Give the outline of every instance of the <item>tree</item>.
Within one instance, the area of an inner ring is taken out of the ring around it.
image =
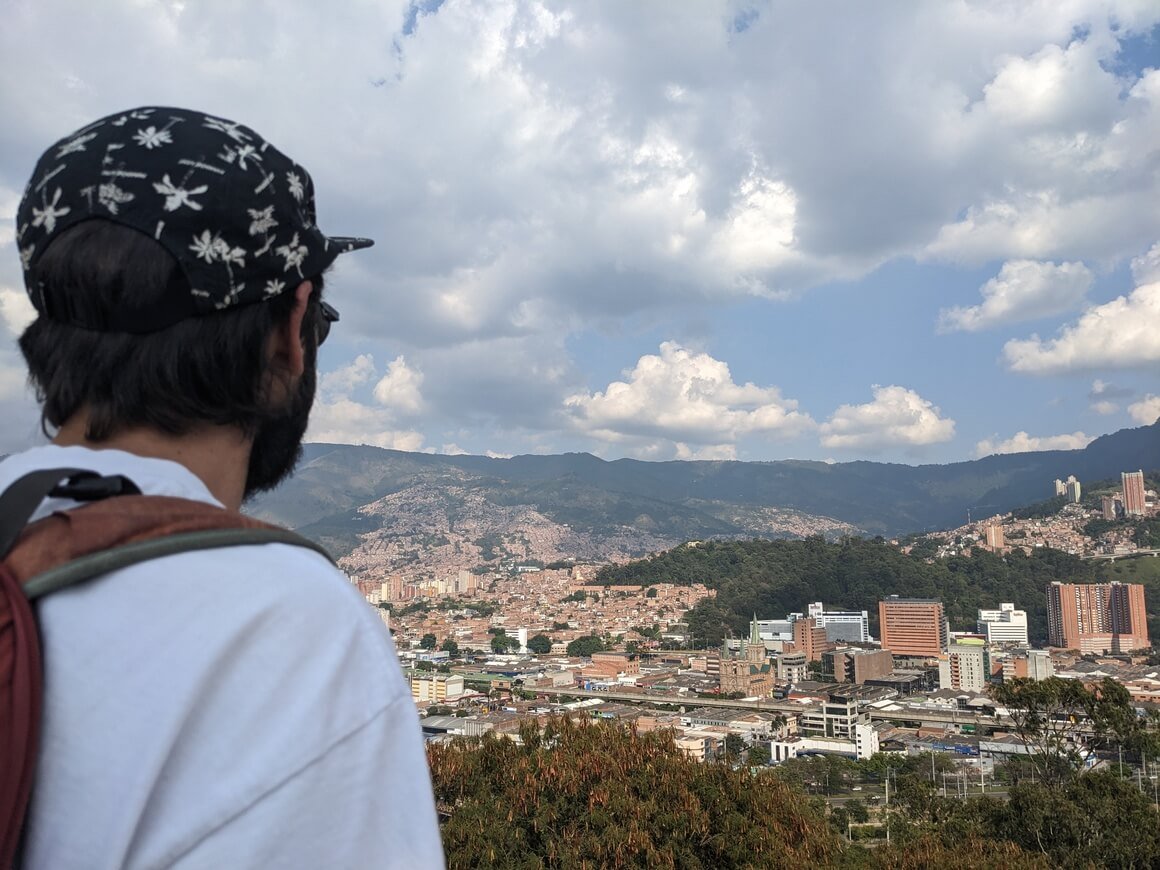
[[[1028,751],[1027,759],[1041,780],[1056,784],[1068,781],[1084,768],[1088,758],[1099,749],[1111,745],[1144,752],[1157,746],[1157,736],[1150,721],[1137,716],[1127,689],[1119,682],[1107,677],[1091,689],[1079,681],[1052,677],[1041,681],[1019,678],[989,687],[989,691],[998,706],[1004,707],[1014,724],[1014,731]]]
[[[530,651],[535,654],[540,655],[548,654],[551,650],[552,644],[551,638],[541,632],[529,639],[527,646]]]
[[[552,630],[557,631],[562,631],[570,629],[570,624],[568,622],[564,622],[554,621],[552,625]]]
[[[750,766],[764,766],[769,764],[771,759],[771,755],[769,747],[764,744],[758,744],[749,748],[747,755],[747,761]]]
[[[519,643],[517,639],[508,637],[502,633],[493,637],[491,641],[491,648],[494,653],[501,654],[506,654],[513,648],[513,644],[518,649]]]
[[[865,823],[869,821],[869,812],[865,802],[858,798],[853,798],[845,803],[845,808],[850,817],[853,822],[861,823]]]
[[[437,644],[437,639],[435,635],[431,633],[426,633],[422,638],[420,642],[420,648],[427,650],[434,650]]]
[[[646,598],[656,598],[658,595],[658,590],[654,587],[649,587],[646,593]]]
[[[739,759],[746,748],[746,744],[741,736],[734,733],[727,733],[724,743],[726,759]]]
[[[446,651],[453,659],[459,655],[459,648],[457,642],[449,636],[443,642],[440,647],[441,650]]]
[[[522,725],[519,743],[493,736],[428,746],[436,803],[450,812],[442,831],[449,870],[478,867],[760,867],[835,866],[842,862],[844,845],[818,812],[767,771],[734,770],[728,765],[698,763],[676,748],[669,732],[638,733],[613,723],[551,719],[541,729],[532,721]]]
[[[568,656],[573,657],[589,657],[594,653],[603,652],[605,648],[603,641],[598,637],[594,635],[589,635],[575,639],[568,644],[566,651]]]

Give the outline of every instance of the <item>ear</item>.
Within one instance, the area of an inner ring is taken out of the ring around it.
[[[306,280],[300,283],[293,292],[294,303],[289,316],[285,322],[271,333],[267,346],[271,370],[282,378],[297,379],[305,372],[305,352],[302,341],[302,325],[308,309],[309,298],[313,288],[310,281]]]

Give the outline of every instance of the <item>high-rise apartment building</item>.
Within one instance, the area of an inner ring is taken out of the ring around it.
[[[947,650],[949,630],[942,603],[936,600],[924,599],[908,599],[891,596],[879,602],[879,611],[881,646],[896,656],[935,658]]]
[[[1081,484],[1074,476],[1069,475],[1065,485],[1065,492],[1067,499],[1070,503],[1079,503],[1081,499]]]
[[[1025,646],[1029,644],[1028,635],[1027,613],[1022,610],[1016,610],[1013,603],[1002,603],[999,610],[977,610],[977,632],[985,636],[987,643],[1017,643]]]
[[[1048,632],[1050,646],[1078,650],[1083,653],[1129,652],[1149,646],[1143,585],[1137,584],[1110,583],[1104,584],[1070,584],[1053,582],[1047,590]]]
[[[1123,493],[1123,504],[1125,515],[1130,516],[1139,516],[1145,513],[1145,495],[1144,478],[1142,470],[1133,472],[1123,472],[1121,476]]]
[[[1103,519],[1108,520],[1116,520],[1118,517],[1122,508],[1121,500],[1115,496],[1103,496],[1101,499],[1101,514]]]
[[[998,551],[1005,547],[1005,534],[1002,525],[998,523],[991,523],[986,526],[985,532],[986,546],[993,551]]]

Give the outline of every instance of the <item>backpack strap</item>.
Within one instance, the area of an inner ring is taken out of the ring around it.
[[[104,477],[92,471],[70,468],[36,470],[19,478],[0,494],[0,558],[6,556],[36,510],[46,497],[70,498],[77,501],[90,501],[127,494],[140,494],[139,488],[129,479],[119,475]]]
[[[28,597],[35,598],[117,569],[167,555],[214,548],[259,544],[284,543],[311,549],[334,563],[323,547],[293,532],[207,503],[166,496],[125,495],[50,515],[28,526],[20,535],[4,563],[21,582]]]
[[[34,600],[64,588],[122,568],[164,556],[201,550],[235,546],[283,543],[310,549],[320,554],[333,563],[332,557],[323,547],[291,531],[273,528],[226,528],[167,535],[163,537],[139,541],[88,555],[41,572],[23,583],[24,593],[28,599]]]

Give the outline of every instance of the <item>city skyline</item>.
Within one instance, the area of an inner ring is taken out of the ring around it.
[[[0,40],[9,86],[0,95],[7,123],[0,139],[0,454],[38,441],[37,420],[13,340],[29,316],[11,222],[33,162],[48,143],[102,114],[143,104],[189,106],[248,123],[314,174],[324,230],[374,237],[377,247],[342,262],[328,278],[328,299],[343,313],[320,357],[320,392],[308,439],[441,452],[505,455],[583,451],[607,458],[951,462],[996,452],[1078,448],[1100,435],[1160,417],[1160,154],[1153,145],[1160,118],[1160,8],[1118,0],[1105,4],[966,4],[925,9],[851,6],[839,17],[817,8],[749,1],[660,7],[647,4],[382,0],[333,11],[300,0],[270,9],[252,4],[108,1],[100,7],[50,0],[10,9]]]

